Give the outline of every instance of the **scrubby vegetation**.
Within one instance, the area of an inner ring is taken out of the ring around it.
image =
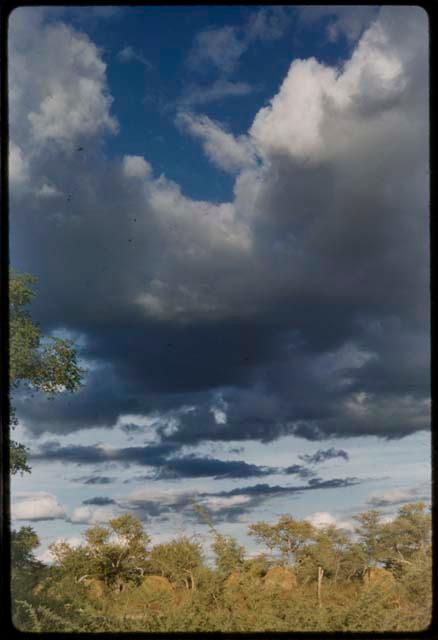
[[[63,542],[52,545],[53,565],[47,566],[36,560],[33,554],[39,543],[35,532],[28,526],[12,533],[12,576],[13,620],[17,629],[29,631],[100,632],[158,631],[410,631],[425,629],[430,623],[432,591],[431,566],[431,522],[429,510],[423,502],[401,506],[396,519],[384,524],[378,511],[369,511],[358,516],[356,531],[353,535],[334,526],[319,528],[286,515],[274,524],[261,522],[250,526],[249,533],[270,552],[247,558],[244,548],[233,539],[222,534],[210,523],[214,564],[209,567],[199,541],[185,536],[153,546],[140,521],[128,513],[112,520],[106,526],[93,526],[86,531],[83,545],[75,548]]]

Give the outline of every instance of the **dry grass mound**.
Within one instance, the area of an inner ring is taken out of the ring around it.
[[[175,588],[169,580],[165,577],[157,575],[147,575],[143,580],[140,588],[143,590],[153,592],[164,592],[168,593],[173,592]]]
[[[284,591],[289,591],[294,590],[297,586],[297,580],[295,574],[291,569],[284,567],[276,566],[269,569],[263,580],[265,587],[272,589],[280,589]]]
[[[228,589],[230,588],[237,587],[241,582],[242,577],[240,572],[236,571],[234,571],[228,576],[224,582],[224,588]]]
[[[86,578],[83,582],[87,588],[89,597],[92,599],[98,599],[102,598],[105,594],[106,590],[104,582],[98,579],[94,578]]]
[[[383,568],[377,567],[368,569],[365,579],[369,583],[394,583],[395,579],[394,575],[389,571]]]

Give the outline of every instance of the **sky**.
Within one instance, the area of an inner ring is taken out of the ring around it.
[[[430,499],[430,383],[428,47],[428,17],[420,7],[258,6],[147,7],[21,7],[10,14],[8,31],[10,243],[11,265],[39,277],[31,313],[46,334],[73,339],[84,374],[83,388],[74,394],[62,391],[53,399],[20,388],[12,398],[20,421],[13,437],[27,445],[32,472],[12,479],[12,526],[32,526],[41,538],[39,557],[50,562],[49,544],[62,538],[76,545],[87,527],[128,511],[139,517],[155,543],[181,533],[200,536],[208,553],[208,530],[193,510],[193,500],[207,508],[219,531],[235,536],[252,554],[262,550],[247,536],[248,524],[262,520],[274,522],[283,514],[353,530],[355,514],[376,507],[390,519],[405,502]]]

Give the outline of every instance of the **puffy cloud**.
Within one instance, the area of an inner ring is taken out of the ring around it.
[[[230,133],[226,131],[223,127],[206,116],[198,116],[185,112],[180,112],[177,117],[177,122],[181,127],[186,128],[189,133],[203,141],[203,148],[205,153],[212,163],[225,171],[232,173],[236,173],[245,168],[254,164],[256,160],[254,148],[248,138],[243,136],[236,138]]]
[[[414,502],[421,500],[430,501],[430,492],[426,492],[420,488],[416,487],[411,488],[398,488],[387,490],[379,490],[371,492],[368,496],[367,503],[374,508],[384,507],[396,505],[400,505],[405,503]]]
[[[315,512],[306,518],[312,525],[318,529],[333,526],[350,531],[354,531],[354,525],[351,521],[345,520],[340,520],[328,512]]]
[[[128,178],[132,177],[137,178],[144,178],[150,175],[152,170],[150,165],[142,156],[126,155],[123,159],[122,164],[123,174]]]
[[[95,506],[94,504],[91,506],[87,505],[78,507],[74,509],[68,520],[73,524],[85,524],[90,525],[106,523],[113,518],[117,516],[119,512],[116,508],[107,506]]]
[[[20,147],[12,142],[11,141],[9,149],[9,178],[11,186],[20,186],[26,183],[28,179],[29,165],[29,161],[24,155]]]
[[[66,508],[60,504],[55,496],[51,494],[43,492],[30,492],[24,493],[16,492],[14,497],[15,499],[12,503],[11,511],[12,519],[15,520],[40,521],[66,518]]]
[[[417,109],[420,104],[427,109],[424,97],[426,61],[420,62],[424,53],[413,41],[426,26],[423,15],[414,9],[409,15],[402,11],[398,13],[382,10],[381,16],[364,34],[349,60],[339,69],[326,66],[313,59],[294,61],[280,90],[269,106],[261,110],[256,117],[251,130],[259,145],[268,154],[283,153],[303,162],[318,163],[329,159],[336,164],[346,158],[362,157],[368,165],[370,147],[379,148],[381,144],[380,135],[392,137],[401,133],[399,129],[403,112]],[[403,37],[408,45],[402,52],[396,37]],[[415,109],[411,98],[419,91]],[[395,144],[406,144],[402,136]],[[421,133],[424,142],[426,129]],[[407,19],[402,23],[403,13]]]
[[[96,46],[87,36],[60,22],[45,23],[41,20],[44,14],[19,8],[11,14],[9,34],[9,73],[10,129],[11,140],[20,146],[25,141],[27,154],[32,155],[34,149],[50,143],[71,149],[78,140],[96,135],[104,131],[116,131],[118,126],[114,117],[109,114],[112,99],[108,94],[105,77],[106,67]]]
[[[242,508],[242,505],[248,505],[251,501],[251,497],[247,495],[238,495],[226,496],[222,497],[218,496],[213,496],[204,498],[201,502],[209,509],[214,512],[220,512],[220,511],[233,509],[236,507]]]
[[[315,156],[319,160],[323,154],[324,143],[322,135],[322,122],[324,114],[324,98],[330,87],[336,82],[336,71],[319,63],[314,57],[308,60],[297,60],[293,62],[278,94],[271,100],[271,104],[258,112],[250,131],[258,146],[267,154],[283,153],[303,161],[312,160]]]

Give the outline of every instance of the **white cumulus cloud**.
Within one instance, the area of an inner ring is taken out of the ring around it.
[[[212,163],[225,171],[232,173],[236,173],[245,168],[254,164],[256,160],[254,149],[250,140],[245,136],[235,137],[224,129],[223,126],[204,115],[200,116],[184,112],[180,112],[177,117],[177,123],[184,128],[192,135],[202,140],[203,148],[205,153]]]
[[[86,524],[90,525],[106,523],[117,515],[118,512],[116,508],[111,507],[87,506],[81,506],[74,509],[69,519],[71,523],[78,524]]]
[[[426,501],[431,498],[423,492],[421,492],[419,488],[415,487],[411,488],[398,488],[387,490],[377,490],[369,493],[367,503],[374,507],[383,507],[402,504],[411,502],[415,502],[421,499]]]
[[[43,13],[39,14],[23,8],[15,10],[10,18],[9,67],[10,128],[11,139],[23,149],[25,141],[26,154],[30,156],[44,144],[59,144],[65,149],[72,149],[77,141],[105,131],[116,132],[118,127],[117,121],[110,113],[112,99],[107,90],[106,65],[98,48],[86,35],[61,22],[42,23]]]
[[[11,186],[22,186],[28,180],[29,162],[23,153],[20,147],[11,141],[9,149],[9,178]]]
[[[126,177],[133,177],[144,178],[150,175],[152,170],[150,165],[142,156],[132,155],[125,155],[123,159],[122,164],[123,172]]]
[[[38,492],[18,493],[18,491],[12,504],[11,511],[12,519],[17,520],[40,521],[47,520],[62,519],[66,517],[66,508],[60,504],[55,496],[51,494],[43,492]]]
[[[305,518],[316,528],[324,528],[330,526],[336,526],[337,528],[344,529],[351,531],[355,530],[354,529],[354,525],[351,521],[345,520],[340,520],[329,512],[316,512]]]

